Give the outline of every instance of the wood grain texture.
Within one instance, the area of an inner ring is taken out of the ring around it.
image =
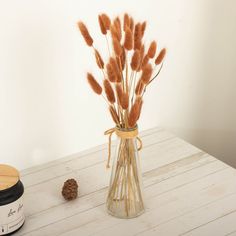
[[[8,165],[2,164],[0,164],[0,191],[3,190],[7,189],[15,185],[19,180],[19,174],[18,170],[17,170],[13,167]]]
[[[144,147],[140,153],[145,192],[146,212],[138,218],[126,220],[118,219],[106,214],[105,203],[110,173],[105,167],[107,156],[107,145],[102,145],[78,154],[73,155],[39,166],[22,171],[21,175],[26,188],[25,195],[26,222],[24,226],[16,235],[54,235],[72,236],[77,235],[114,235],[146,235],[236,235],[236,188],[236,173],[234,169],[160,128],[155,128],[141,133]],[[63,182],[70,177],[78,179],[80,186],[80,197],[73,202],[65,202],[60,193]],[[114,142],[111,150],[114,152]]]

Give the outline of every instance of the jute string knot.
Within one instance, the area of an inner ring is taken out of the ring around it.
[[[138,136],[138,129],[126,130],[122,130],[118,128],[114,127],[116,128],[113,128],[109,129],[104,132],[104,135],[109,135],[108,138],[109,138],[108,147],[108,158],[106,168],[110,168],[111,149],[111,140],[113,133],[117,133],[115,134],[122,139],[130,139],[135,138],[137,139],[139,143],[138,150],[139,152],[142,148],[142,141]]]

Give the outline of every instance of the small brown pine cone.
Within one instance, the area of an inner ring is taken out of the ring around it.
[[[71,200],[76,199],[78,195],[78,185],[75,179],[68,179],[67,181],[66,179],[66,183],[65,181],[62,189],[62,194],[65,199],[66,200],[70,201]]]

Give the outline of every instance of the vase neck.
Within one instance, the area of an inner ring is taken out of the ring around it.
[[[138,136],[138,130],[137,125],[136,127],[131,129],[129,128],[118,128],[118,126],[115,130],[117,136],[123,139],[130,139],[134,138]]]

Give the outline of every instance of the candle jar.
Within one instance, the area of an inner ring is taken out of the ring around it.
[[[19,172],[14,168],[10,166],[6,165],[0,164],[0,235],[8,235],[13,233],[20,229],[23,225],[25,220],[23,205],[23,199],[24,187],[19,177]]]

